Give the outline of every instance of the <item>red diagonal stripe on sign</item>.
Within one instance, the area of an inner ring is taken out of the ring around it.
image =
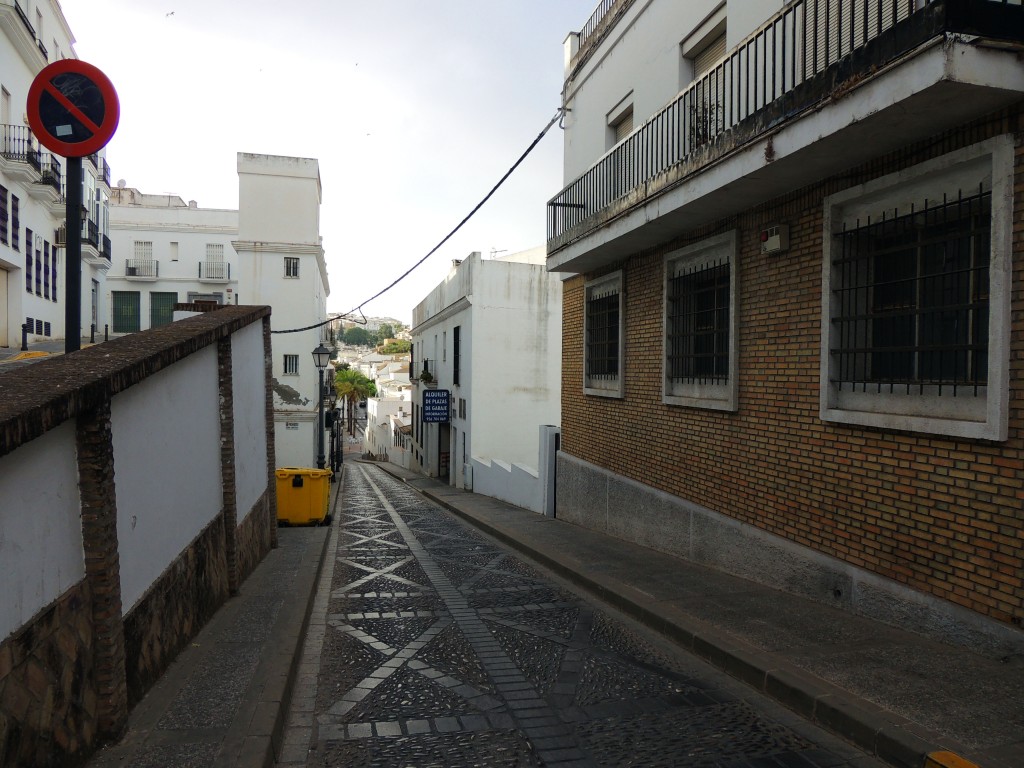
[[[84,126],[95,134],[99,132],[100,128],[63,94],[51,81],[44,85],[45,90],[67,109],[71,115],[81,122]]]

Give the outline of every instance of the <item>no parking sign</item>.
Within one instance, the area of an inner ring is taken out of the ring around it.
[[[112,83],[97,67],[75,59],[65,59],[46,66],[33,81],[29,89],[27,108],[30,127],[41,143],[53,152],[66,157],[83,157],[95,153],[109,142],[117,127],[119,119],[119,102]]]

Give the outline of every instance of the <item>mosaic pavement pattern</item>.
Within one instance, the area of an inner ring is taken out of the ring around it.
[[[620,623],[455,518],[379,468],[362,464],[346,466],[343,510],[335,522],[329,547],[335,556],[325,568],[298,681],[281,765],[335,766],[713,766],[736,768],[817,768],[880,765],[862,753],[807,723],[697,660]]]

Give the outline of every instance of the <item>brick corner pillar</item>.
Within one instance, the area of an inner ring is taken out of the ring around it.
[[[217,341],[218,368],[221,474],[222,488],[222,510],[225,541],[225,555],[228,578],[228,589],[231,596],[237,595],[239,589],[236,468],[235,459],[233,377],[232,338],[228,336]]]
[[[128,711],[124,625],[122,611],[113,451],[110,404],[108,400],[94,410],[79,415],[76,424],[82,526],[86,576],[91,592],[97,695],[97,735],[102,739],[114,739],[121,735],[127,723]]]
[[[275,436],[274,427],[273,378],[273,357],[271,327],[271,318],[268,314],[263,320],[264,353],[265,357],[265,385],[266,427],[268,494],[269,503],[268,507],[269,523],[271,534],[271,548],[278,548],[277,513]]]

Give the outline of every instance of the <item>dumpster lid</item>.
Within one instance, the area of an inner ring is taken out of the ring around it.
[[[285,478],[299,475],[313,477],[325,477],[333,474],[330,469],[324,469],[300,467],[284,467],[276,469],[275,475],[280,478]]]

